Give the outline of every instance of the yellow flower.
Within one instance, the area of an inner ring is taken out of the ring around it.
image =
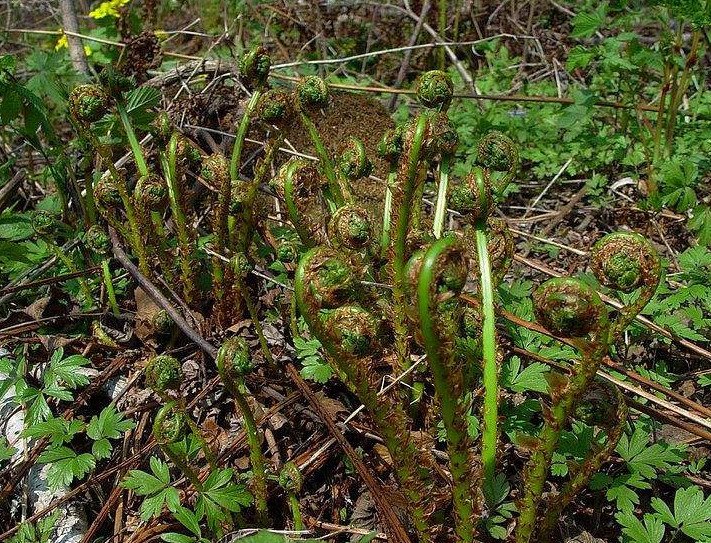
[[[55,45],[55,51],[60,51],[61,49],[68,48],[67,36],[62,32],[61,36]],[[93,52],[92,48],[88,45],[84,45],[84,51],[87,56],[91,56]]]
[[[118,18],[120,15],[117,9],[127,4],[131,0],[109,0],[104,2],[103,2],[94,10],[89,13],[89,17],[96,19],[100,19],[107,16]]]
[[[154,30],[154,35],[160,40],[164,40],[168,38],[168,33],[162,30]]]
[[[68,44],[66,35],[62,33],[60,37],[55,45],[55,51],[59,51],[63,48],[67,48]]]

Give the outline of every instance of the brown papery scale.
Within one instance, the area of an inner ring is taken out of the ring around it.
[[[337,252],[328,248],[320,247],[315,249],[305,264],[303,282],[307,289],[306,300],[314,311],[323,308],[336,308],[352,297],[358,286],[357,279],[359,275],[354,267],[343,260]]]

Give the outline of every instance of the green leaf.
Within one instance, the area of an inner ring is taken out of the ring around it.
[[[568,58],[566,64],[566,70],[572,71],[578,68],[586,68],[597,55],[597,51],[594,49],[587,49],[581,45],[577,45],[571,49],[568,54]]]
[[[112,445],[108,439],[99,439],[92,444],[92,453],[94,457],[98,459],[102,459],[109,458],[113,449]]]
[[[696,235],[699,243],[705,246],[711,245],[711,208],[705,205],[700,205],[695,207],[690,218],[688,223],[689,227]]]
[[[48,437],[52,445],[61,445],[72,440],[75,435],[83,430],[83,422],[76,420],[69,421],[61,417],[52,417],[45,421],[28,426],[21,434],[24,437],[37,438]]]
[[[545,376],[549,371],[549,367],[542,363],[538,362],[534,362],[521,369],[522,364],[520,358],[516,356],[512,356],[505,364],[502,373],[502,382],[504,386],[514,392],[518,392],[533,391],[543,393],[548,392],[548,384]]]
[[[214,502],[221,507],[235,513],[240,512],[242,508],[251,505],[253,499],[246,487],[242,485],[232,484],[233,470],[229,469],[214,469],[204,484],[202,495],[206,498]]]
[[[17,450],[15,447],[11,447],[5,437],[0,437],[0,462],[7,460],[13,457],[13,456]]]
[[[656,512],[656,516],[665,523],[680,530],[695,541],[704,542],[711,540],[711,495],[705,500],[702,489],[696,485],[691,487],[677,489],[674,499],[674,513],[670,510],[667,504],[657,497],[652,497],[651,504]]]
[[[607,2],[602,2],[593,13],[580,13],[574,17],[572,21],[573,29],[571,33],[571,37],[591,37],[604,24],[607,14]]]
[[[85,453],[77,455],[73,450],[67,447],[62,446],[49,449],[43,452],[38,458],[38,462],[50,464],[47,474],[47,480],[51,489],[55,490],[70,485],[75,478],[80,479],[95,467],[95,459],[91,454]]]
[[[53,355],[50,361],[49,371],[45,373],[45,383],[48,385],[52,384],[59,380],[65,382],[69,387],[74,388],[88,384],[89,378],[79,369],[84,366],[90,365],[90,361],[81,355],[74,355],[64,358],[62,349],[60,347]]]
[[[114,439],[118,439],[127,431],[135,427],[134,421],[125,420],[122,413],[117,412],[113,403],[102,410],[98,416],[93,416],[87,427],[87,434],[91,439],[98,440],[103,438]]]
[[[650,514],[645,514],[642,523],[632,512],[628,511],[619,513],[615,516],[618,522],[622,527],[622,531],[626,540],[632,543],[661,543],[665,533],[665,529],[661,520]]]
[[[161,539],[168,543],[194,543],[195,539],[191,537],[181,534],[172,532],[161,534]]]
[[[185,527],[193,533],[196,537],[201,537],[201,531],[199,523],[199,518],[190,510],[181,506],[176,509],[173,513],[174,517]]]

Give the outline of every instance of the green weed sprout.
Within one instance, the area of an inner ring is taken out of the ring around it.
[[[102,276],[110,306],[114,315],[119,317],[120,311],[116,298],[111,274],[109,266],[110,258],[107,256],[111,254],[111,241],[106,231],[100,226],[96,224],[89,228],[86,234],[86,244],[89,249],[101,257]]]
[[[178,393],[182,379],[181,363],[175,358],[168,355],[159,355],[149,358],[145,368],[145,384],[154,391],[162,400],[166,404],[173,404],[175,409],[181,412],[183,419],[197,439],[206,459],[212,467],[216,467],[216,459],[214,454],[197,426],[187,412],[184,399],[180,395],[176,401],[171,398],[171,393]]]
[[[251,372],[253,368],[249,348],[245,340],[240,337],[233,337],[224,342],[218,352],[216,361],[220,377],[224,385],[233,397],[238,408],[242,415],[250,451],[250,458],[253,474],[253,487],[256,509],[262,523],[266,522],[268,517],[265,461],[263,456],[258,428],[252,411],[242,390],[245,386],[244,377]]]
[[[164,453],[191,483],[196,490],[202,492],[203,486],[197,474],[190,465],[189,461],[175,445],[177,443],[185,438],[188,433],[188,425],[185,414],[174,401],[170,401],[160,408],[155,418],[153,426],[153,435],[156,442]]]
[[[298,531],[303,530],[303,525],[298,496],[301,491],[303,483],[303,477],[297,465],[293,462],[287,462],[280,472],[278,480],[280,485],[287,493],[294,523],[294,529]]]

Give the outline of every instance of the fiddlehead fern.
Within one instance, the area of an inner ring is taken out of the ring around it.
[[[107,295],[112,311],[115,316],[120,316],[120,311],[116,298],[111,274],[109,266],[109,260],[108,256],[111,252],[111,242],[108,234],[100,225],[96,224],[89,228],[86,234],[86,244],[89,249],[101,257],[102,276]]]
[[[606,308],[595,291],[580,280],[572,278],[555,278],[547,281],[534,292],[534,312],[538,321],[554,335],[570,339],[580,352],[582,358],[568,379],[550,379],[552,404],[550,408],[544,408],[544,423],[524,472],[524,485],[516,534],[516,543],[527,543],[531,540],[541,516],[541,498],[545,481],[549,473],[553,454],[558,446],[560,434],[581,399],[591,384],[607,350],[609,342],[609,324]]]
[[[495,172],[503,172],[502,176],[494,182],[497,192],[501,193],[508,183],[512,181],[517,171],[519,163],[519,156],[518,149],[514,142],[508,136],[496,131],[487,134],[479,143],[477,162],[486,169]]]
[[[460,213],[473,231],[477,257],[477,265],[479,273],[483,321],[482,340],[484,403],[482,411],[483,425],[481,436],[485,495],[490,496],[495,478],[496,454],[498,435],[498,421],[499,371],[496,352],[496,336],[494,302],[494,286],[500,278],[494,274],[489,249],[491,241],[497,240],[496,246],[504,260],[498,264],[505,266],[513,248],[511,243],[506,243],[505,228],[499,228],[498,238],[488,231],[488,219],[495,203],[495,198],[490,171],[476,165],[461,185],[454,187],[450,200],[450,206]]]
[[[213,220],[213,227],[215,234],[215,241],[217,252],[226,255],[229,244],[228,220],[230,209],[232,186],[227,158],[221,154],[212,154],[203,159],[201,176],[218,188],[217,208]],[[213,264],[215,287],[215,295],[218,300],[222,300],[225,292],[224,280],[225,276],[224,267],[221,259],[215,257]]]
[[[357,280],[358,275],[357,268],[346,260],[333,249],[321,246],[306,252],[302,257],[296,270],[294,286],[297,304],[311,331],[323,345],[331,361],[344,377],[347,384],[371,413],[381,431],[387,448],[392,456],[398,478],[404,489],[409,503],[411,517],[421,543],[429,542],[429,528],[425,519],[426,497],[431,489],[428,473],[423,469],[401,405],[376,394],[377,374],[374,370],[375,362],[380,356],[380,323],[374,314],[357,302],[362,297]]]
[[[328,226],[329,239],[334,247],[343,247],[353,250],[360,250],[366,248],[372,240],[372,222],[369,215],[365,209],[359,206],[351,205],[347,205],[340,208],[334,213]]]
[[[611,329],[613,338],[619,336],[642,310],[655,293],[661,279],[661,267],[659,255],[648,240],[639,234],[631,232],[616,232],[603,237],[593,246],[590,263],[591,269],[600,283],[609,288],[627,293],[640,289],[639,294],[633,303],[620,309],[619,314],[613,321]]]
[[[338,162],[338,176],[340,189],[345,201],[352,202],[353,199],[351,186],[353,182],[366,177],[372,173],[373,165],[367,155],[364,143],[356,138],[351,137],[348,141],[347,145]]]
[[[110,105],[109,97],[106,93],[100,86],[91,84],[84,84],[76,87],[70,92],[68,100],[68,106],[71,117],[78,123],[82,125],[87,126],[99,120],[108,112]]]
[[[327,107],[329,99],[329,91],[328,86],[324,80],[317,76],[307,76],[301,81],[296,90],[296,103],[302,123],[310,136],[320,162],[321,168],[328,184],[323,191],[331,213],[344,204],[344,196],[341,191],[336,175],[332,159],[319,134],[316,126],[310,116],[315,111]]]
[[[324,180],[313,163],[309,161],[293,158],[282,165],[272,183],[277,193],[284,201],[289,218],[305,247],[313,247],[323,240],[322,232],[323,224],[319,219],[326,213],[321,197],[321,191]]]
[[[446,111],[451,103],[454,87],[450,76],[445,72],[438,70],[434,70],[425,73],[420,79],[417,86],[416,91],[417,98],[426,108],[435,109],[439,111]]]
[[[174,357],[167,355],[158,355],[150,358],[145,366],[145,383],[150,388],[162,399],[165,404],[173,404],[174,408],[182,413],[183,421],[187,424],[199,443],[205,457],[212,467],[216,466],[216,458],[199,429],[187,412],[184,398],[180,397],[175,401],[171,399],[171,393],[178,393],[182,379],[181,363]]]
[[[188,424],[184,412],[178,407],[177,403],[170,401],[160,408],[156,415],[153,426],[153,435],[156,442],[164,453],[181,471],[197,491],[202,491],[203,486],[197,474],[190,465],[189,460],[174,446],[188,435]]]
[[[398,161],[403,149],[402,132],[401,127],[394,130],[390,130],[386,131],[378,145],[378,156],[388,161],[389,167],[389,171],[386,183],[383,212],[383,220],[380,246],[381,247],[380,254],[384,256],[390,245],[390,232],[392,209],[392,188],[397,177]]]
[[[433,221],[433,233],[436,239],[441,237],[445,220],[447,204],[447,196],[451,163],[459,143],[459,137],[454,127],[448,117],[446,113],[438,113],[433,116],[433,136],[434,141],[433,150],[440,155],[439,177],[437,198],[435,206],[435,215]]]
[[[294,462],[287,462],[283,467],[279,474],[279,485],[287,492],[294,522],[294,529],[298,531],[303,529],[303,525],[301,515],[298,495],[301,491],[303,483],[303,476],[297,466]]]
[[[253,367],[248,345],[242,337],[233,337],[224,342],[218,352],[216,361],[220,377],[224,385],[233,397],[239,410],[242,415],[250,451],[250,460],[253,472],[253,483],[256,508],[262,522],[267,521],[267,496],[265,463],[261,448],[261,441],[253,413],[245,396],[242,391],[246,387],[244,377],[252,371]]]
[[[471,453],[471,446],[467,433],[468,424],[467,417],[469,406],[464,401],[466,391],[464,387],[465,371],[455,352],[455,341],[462,316],[460,305],[457,298],[464,286],[468,271],[465,252],[458,246],[457,238],[445,237],[433,243],[422,258],[417,284],[419,318],[423,340],[441,410],[441,415],[447,437],[447,447],[453,483],[453,498],[457,534],[462,541],[472,541],[474,537],[476,517],[479,509],[477,501],[478,466]]]

